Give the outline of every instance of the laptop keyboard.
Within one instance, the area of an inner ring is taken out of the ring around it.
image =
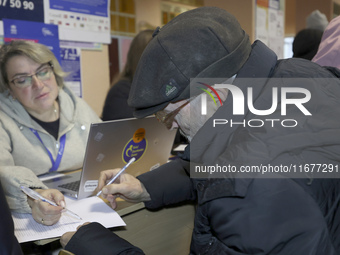
[[[79,190],[80,180],[72,182],[59,185],[58,187],[65,188],[63,189],[68,189],[73,191],[77,191]]]

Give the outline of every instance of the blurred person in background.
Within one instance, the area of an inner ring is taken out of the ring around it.
[[[317,51],[322,38],[323,32],[328,24],[328,21],[326,15],[322,13],[317,9],[307,16],[306,21],[306,28],[299,31],[296,35],[294,39],[292,47],[293,53],[293,58],[301,58],[305,59],[310,60],[314,57]]]
[[[153,30],[150,29],[139,32],[132,41],[128,52],[125,66],[123,70],[116,79],[113,80],[113,83],[106,97],[103,109],[102,116],[102,121],[114,120],[133,117],[133,108],[129,107],[127,102],[131,86],[131,85],[138,62],[146,46],[152,38]]]

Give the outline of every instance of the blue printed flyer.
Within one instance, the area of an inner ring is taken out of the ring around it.
[[[59,39],[58,26],[51,24],[46,24],[39,22],[24,21],[18,20],[7,19],[3,19],[4,33],[4,42],[8,43],[13,40],[29,40],[40,43],[45,45],[55,54],[56,58],[60,61],[60,52]]]
[[[64,47],[61,46],[61,66],[63,70],[69,74],[68,76],[64,78],[64,82],[77,96],[82,97],[82,93],[81,72],[81,52],[80,48]]]

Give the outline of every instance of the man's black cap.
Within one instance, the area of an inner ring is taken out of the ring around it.
[[[234,75],[242,66],[246,62],[251,50],[251,46],[248,35],[244,31],[234,16],[222,9],[215,7],[202,7],[185,12],[176,17],[163,27],[154,31],[154,37],[147,46],[142,55],[135,73],[129,96],[128,103],[131,107],[135,108],[134,115],[138,118],[143,118],[165,108],[170,103],[190,98],[190,78],[228,78]]]

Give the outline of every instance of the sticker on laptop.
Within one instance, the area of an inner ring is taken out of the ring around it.
[[[84,187],[84,191],[87,192],[92,192],[97,188],[98,184],[98,180],[89,180],[85,182]]]
[[[95,141],[100,142],[103,138],[104,134],[103,136],[103,133],[99,132],[95,135],[94,139]]]
[[[97,163],[98,162],[102,162],[105,157],[105,155],[101,153],[99,153],[96,158]]]
[[[132,139],[128,141],[128,142],[124,147],[122,154],[122,159],[125,164],[133,157],[137,158],[136,159],[135,162],[142,158],[147,149],[148,143],[146,138],[145,137],[145,130],[144,128],[140,128],[135,131],[135,132]]]

